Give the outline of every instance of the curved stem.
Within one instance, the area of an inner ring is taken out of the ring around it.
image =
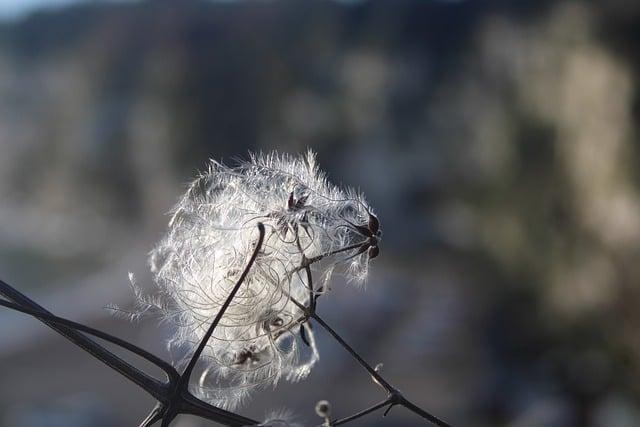
[[[443,427],[451,427],[448,423],[429,413],[406,399],[406,398],[402,397],[399,404],[410,410],[425,419],[426,419],[435,425]]]
[[[325,258],[331,256],[347,251],[357,249],[368,243],[364,241],[359,243],[358,243],[325,253],[310,258],[306,258],[304,263],[293,272],[299,271],[304,268],[310,266],[310,265],[320,261]]]
[[[442,427],[450,427],[449,424],[424,410],[406,399],[402,394],[391,385],[373,368],[334,330],[318,315],[314,311],[309,315],[328,332],[353,358],[357,360],[360,365],[389,393],[389,405],[398,404],[403,406],[435,425]]]
[[[146,418],[140,423],[138,427],[150,427],[158,421],[162,419],[163,415],[163,406],[158,403],[152,410]]]
[[[347,423],[364,416],[370,413],[380,409],[386,406],[391,404],[392,400],[393,399],[389,398],[372,406],[368,408],[350,416],[339,419],[331,422],[331,427],[336,426]]]
[[[193,354],[181,376],[171,365],[154,355],[128,342],[104,332],[54,315],[0,279],[0,294],[13,302],[0,300],[0,305],[35,317],[83,349],[145,390],[159,401],[146,419],[139,426],[148,427],[162,420],[162,426],[168,426],[178,413],[190,414],[226,425],[235,427],[257,425],[258,422],[208,404],[189,393],[188,388],[190,377],[197,362],[217,326],[255,262],[262,247],[265,235],[264,224],[258,223],[260,235],[253,253],[247,265]],[[362,243],[336,250],[307,259],[303,256],[303,264],[289,274],[305,269],[310,286],[310,307],[305,306],[288,294],[291,301],[305,313],[304,320],[312,318],[334,338],[388,393],[387,399],[352,415],[334,421],[330,424],[334,426],[345,424],[369,414],[386,406],[388,410],[395,405],[401,405],[439,427],[450,427],[448,424],[409,401],[373,368],[334,330],[316,313],[315,295],[313,293],[310,265],[328,256],[362,247]],[[109,351],[82,333],[92,335],[128,350],[162,369],[169,378],[168,384],[164,384],[146,374]]]
[[[26,308],[20,305],[6,301],[0,299],[0,305],[18,312],[30,315],[41,321],[45,321],[64,326],[89,334],[123,348],[137,355],[160,368],[166,373],[169,378],[173,377],[177,378],[179,375],[173,366],[156,356],[139,347],[124,340],[104,332],[82,324],[37,310]]]
[[[390,394],[397,393],[396,389],[392,386],[368,363],[335,331],[318,315],[315,313],[311,313],[310,317],[314,319],[319,324],[355,359],[356,359],[361,366]]]
[[[155,398],[159,400],[163,398],[166,386],[162,383],[143,372],[106,349],[91,339],[70,327],[46,320],[40,320],[52,329],[66,338],[76,345],[81,348],[143,389]],[[23,307],[35,310],[43,314],[51,315],[51,313],[0,279],[0,294]]]
[[[255,261],[262,246],[265,234],[265,228],[262,223],[258,223],[258,227],[260,235],[253,253],[247,265],[235,285],[233,289],[218,312],[215,318],[205,334],[198,347],[195,351],[181,376],[179,383],[179,387],[185,387],[188,383],[193,370],[200,356],[207,344],[214,331],[237,292],[244,281]]]

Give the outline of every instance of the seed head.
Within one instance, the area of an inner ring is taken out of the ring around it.
[[[182,348],[187,356],[197,346],[245,267],[255,247],[259,221],[266,226],[266,234],[262,248],[246,279],[218,325],[203,354],[198,383],[191,386],[198,396],[218,406],[233,409],[256,387],[275,384],[282,378],[293,382],[306,377],[319,357],[313,332],[302,309],[294,301],[307,306],[328,288],[324,286],[336,269],[352,281],[363,282],[367,275],[369,259],[377,256],[380,228],[378,220],[362,196],[351,189],[342,190],[329,183],[317,167],[314,154],[310,152],[304,158],[277,154],[255,155],[231,168],[211,160],[208,170],[191,183],[173,211],[167,233],[151,254],[149,262],[161,297],[152,300],[140,298],[144,310],[153,305],[176,330],[169,342],[171,349]],[[321,279],[316,283],[309,282],[314,273]]]

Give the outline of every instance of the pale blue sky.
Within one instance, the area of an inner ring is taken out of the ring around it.
[[[77,0],[0,0],[0,18],[5,19],[19,18],[27,14],[33,10],[45,7],[56,7],[77,2]]]
[[[31,12],[40,9],[50,9],[78,3],[88,3],[94,0],[0,0],[0,19],[4,20],[20,18],[26,16]],[[125,0],[110,0],[113,1],[127,1]]]
[[[43,9],[52,9],[78,3],[89,3],[93,1],[101,1],[99,0],[0,0],[0,20],[9,20],[21,18],[36,10]],[[362,1],[360,0],[336,0],[348,3]],[[135,0],[105,0],[108,1],[120,1],[124,2],[129,1],[137,1]],[[439,0],[442,1],[450,1],[455,2],[463,0]],[[222,0],[225,1],[235,1],[233,0]]]

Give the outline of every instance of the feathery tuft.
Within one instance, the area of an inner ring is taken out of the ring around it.
[[[160,295],[155,299],[145,298],[133,287],[142,312],[154,306],[166,321],[175,326],[175,334],[169,341],[170,347],[192,350],[197,346],[245,267],[255,246],[257,223],[262,222],[266,228],[264,244],[254,265],[215,331],[203,354],[198,383],[192,385],[194,393],[215,405],[229,409],[236,407],[256,388],[275,385],[281,379],[297,381],[307,376],[319,357],[313,332],[302,310],[291,299],[307,306],[327,289],[326,283],[336,267],[351,280],[363,282],[367,275],[369,259],[376,256],[380,232],[375,215],[362,196],[351,189],[342,190],[331,184],[317,166],[315,156],[310,150],[306,156],[296,157],[276,154],[256,154],[232,168],[211,160],[208,170],[191,183],[173,211],[167,234],[151,253],[150,266]],[[320,283],[309,283],[311,269],[319,273]]]

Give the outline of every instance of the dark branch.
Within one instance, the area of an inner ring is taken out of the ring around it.
[[[350,416],[339,419],[331,422],[330,424],[332,427],[348,423],[357,419],[391,404],[391,399],[389,398],[384,401],[378,403],[366,409],[356,413]]]
[[[379,384],[387,391],[390,400],[389,404],[392,405],[398,404],[403,406],[437,426],[444,427],[450,427],[449,424],[415,405],[409,401],[396,389],[392,386],[373,368],[335,331],[316,313],[311,313],[310,317],[314,319],[319,324],[370,374],[375,380]]]
[[[141,422],[140,427],[148,427],[160,421],[162,426],[169,426],[172,420],[180,413],[191,414],[225,425],[235,427],[257,425],[256,421],[208,404],[190,394],[187,388],[191,372],[214,330],[241,285],[245,279],[261,248],[265,233],[264,225],[258,224],[260,236],[253,254],[247,266],[195,352],[185,372],[181,375],[171,365],[154,355],[126,341],[99,330],[62,318],[55,316],[6,283],[0,280],[0,294],[13,302],[0,299],[0,305],[35,317],[110,367],[141,387],[159,401],[148,416]],[[84,335],[84,333],[92,335],[128,350],[159,367],[167,374],[168,382],[163,383],[149,376]]]
[[[18,312],[31,315],[41,321],[48,322],[61,326],[65,326],[78,331],[89,334],[109,342],[125,349],[143,358],[163,370],[169,378],[180,376],[174,367],[165,361],[141,348],[124,340],[104,332],[79,323],[37,310],[25,308],[17,304],[5,301],[0,299],[0,305]]]
[[[0,299],[0,305],[35,317],[86,351],[142,388],[159,401],[139,427],[148,427],[160,421],[162,426],[169,426],[172,420],[179,414],[191,414],[229,426],[241,426],[258,425],[257,421],[242,416],[213,406],[193,396],[188,390],[188,386],[191,374],[214,331],[251,269],[261,249],[265,234],[265,227],[260,222],[258,226],[260,235],[252,256],[237,282],[214,319],[181,375],[171,365],[154,355],[128,342],[104,332],[72,321],[55,316],[6,283],[0,280],[0,293],[12,302],[8,302]],[[432,415],[408,400],[373,368],[334,330],[316,313],[316,303],[317,297],[313,292],[311,265],[329,256],[363,247],[364,242],[323,254],[310,258],[303,257],[302,265],[289,274],[305,270],[310,290],[309,308],[289,295],[290,300],[305,313],[300,323],[313,319],[317,322],[358,362],[387,393],[387,399],[352,415],[331,422],[332,426],[342,425],[365,416],[387,406],[386,414],[395,405],[403,406],[437,426],[450,427],[447,423]],[[121,347],[141,357],[160,368],[167,374],[168,382],[163,383],[155,379],[123,360],[83,334],[89,334]]]
[[[117,356],[86,336],[70,327],[59,324],[52,321],[42,320],[46,325],[72,342],[102,362],[142,388],[157,399],[161,398],[164,393],[165,385],[140,370]],[[0,294],[24,308],[34,310],[46,315],[51,315],[51,313],[0,279]]]
[[[183,386],[188,384],[191,374],[200,356],[207,344],[214,331],[245,279],[256,259],[262,246],[265,234],[265,228],[263,224],[259,222],[258,226],[260,234],[253,253],[248,263],[237,282],[213,321],[191,358],[181,377],[179,384]]]
[[[372,367],[335,331],[318,315],[312,312],[311,317],[337,341],[359,364],[368,371],[371,376],[376,379],[381,386],[384,387],[387,392],[391,394],[397,392],[394,387],[393,387]]]

